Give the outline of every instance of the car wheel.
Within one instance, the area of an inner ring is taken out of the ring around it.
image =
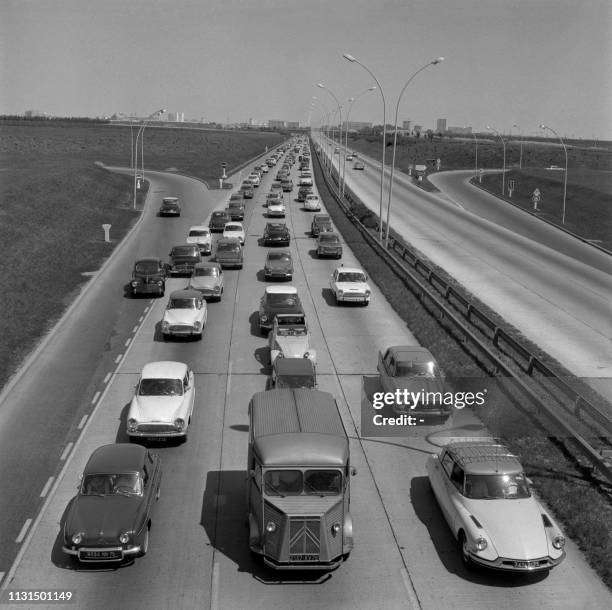
[[[471,570],[475,567],[469,555],[468,548],[467,539],[464,532],[460,531],[457,541],[457,546],[460,557],[463,565],[466,569]]]
[[[140,555],[141,557],[145,556],[148,551],[149,541],[149,534],[150,524],[147,524],[143,540],[141,547]]]

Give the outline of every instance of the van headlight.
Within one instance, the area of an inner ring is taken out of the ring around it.
[[[340,532],[341,528],[341,527],[340,523],[337,522],[333,524],[331,528],[331,532],[334,537]]]
[[[271,521],[266,524],[266,531],[269,533],[274,533],[276,530],[276,524],[273,522]]]
[[[552,543],[554,548],[560,550],[564,548],[565,544],[565,539],[563,535],[559,534],[555,536],[554,537]]]

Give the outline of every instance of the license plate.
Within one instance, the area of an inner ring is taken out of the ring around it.
[[[305,562],[312,561],[319,561],[319,556],[314,554],[301,554],[297,555],[290,555],[290,560],[295,561],[301,561]]]
[[[117,560],[121,560],[122,556],[121,552],[116,550],[111,550],[107,551],[81,551],[81,558],[86,559],[96,559]]]
[[[525,568],[527,569],[532,568],[536,568],[540,566],[540,562],[538,561],[515,561],[513,565],[517,568]]]

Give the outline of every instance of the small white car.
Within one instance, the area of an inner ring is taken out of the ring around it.
[[[127,418],[127,434],[131,440],[144,439],[153,440],[163,438],[181,437],[186,439],[189,424],[192,416],[195,396],[194,374],[185,363],[170,361],[159,361],[146,364],[143,368],[130,405]]]
[[[278,201],[268,200],[267,212],[267,216],[271,218],[274,217],[285,217],[286,213],[286,207],[282,201]]]
[[[207,305],[203,296],[200,291],[188,289],[183,289],[172,292],[161,322],[161,330],[164,340],[170,337],[193,337],[197,339],[201,339],[207,320]]]
[[[272,366],[277,358],[307,358],[312,361],[313,365],[316,365],[316,351],[310,345],[310,334],[303,314],[277,314],[274,319],[272,329],[269,335],[270,361]]]
[[[220,264],[216,262],[203,262],[195,264],[194,270],[187,287],[189,289],[199,291],[205,299],[214,299],[220,302],[224,289],[224,280],[223,271]]]
[[[457,542],[458,552],[465,567],[470,568],[476,565],[503,571],[528,573],[549,570],[565,559],[565,538],[552,517],[534,496],[519,460],[508,449],[491,438],[460,441],[457,437],[444,446],[440,452],[429,457],[426,466],[429,482],[442,512]]]
[[[209,255],[211,251],[212,242],[210,230],[207,226],[192,226],[189,230],[188,235],[186,239],[186,243],[197,244],[202,255]]]
[[[244,245],[245,237],[245,232],[242,223],[233,221],[225,224],[223,232],[223,238],[235,238],[239,240],[241,245]]]
[[[368,306],[370,299],[371,289],[367,281],[367,274],[361,269],[341,266],[335,269],[330,278],[330,287],[337,304],[345,302],[356,302]]]
[[[321,211],[321,205],[319,196],[314,194],[308,194],[304,202],[304,209],[310,211]]]
[[[313,182],[312,173],[309,171],[303,171],[300,176],[298,184],[298,186],[313,186]]]
[[[260,183],[260,176],[256,173],[252,173],[250,174],[249,174],[248,178],[252,183],[254,187],[259,187]]]

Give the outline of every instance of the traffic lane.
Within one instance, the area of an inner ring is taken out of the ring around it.
[[[104,387],[106,378],[116,365],[116,360],[125,350],[149,300],[125,298],[124,288],[129,282],[133,261],[143,256],[157,255],[165,258],[169,248],[165,243],[184,242],[188,223],[206,213],[205,207],[216,203],[208,199],[208,193],[202,183],[191,179],[185,186],[185,178],[153,171],[148,177],[151,183],[149,196],[142,220],[85,287],[77,303],[52,331],[38,352],[27,365],[27,373],[18,379],[4,396],[0,413],[0,478],[2,489],[0,496],[0,512],[5,516],[0,533],[0,573],[8,570],[21,545],[17,540],[26,520],[35,518],[44,500],[40,495],[59,474],[68,443],[76,440],[82,425],[93,407],[94,399]],[[186,213],[183,220],[156,218],[161,198],[169,193],[179,195]],[[188,211],[193,207],[192,218]]]
[[[474,172],[460,171],[449,171],[430,175],[429,180],[446,195],[460,203],[467,210],[528,238],[608,274],[612,274],[612,263],[609,255],[594,247],[537,218],[470,183]]]

